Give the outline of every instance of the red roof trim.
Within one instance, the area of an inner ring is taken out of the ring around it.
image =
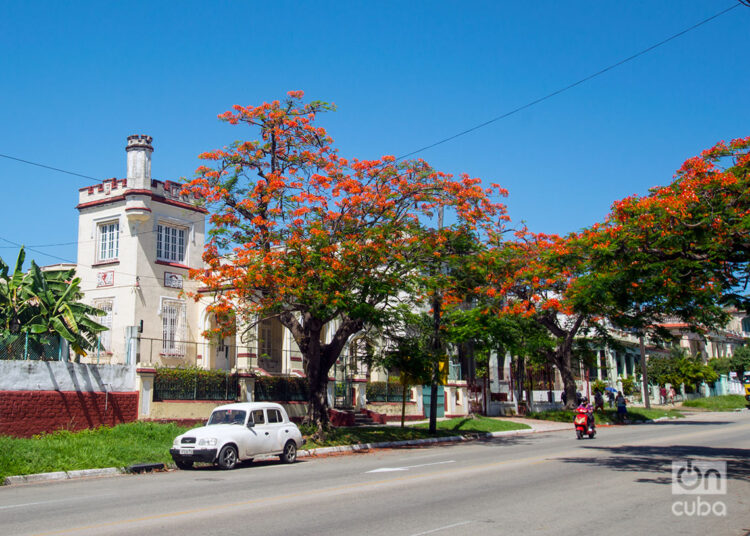
[[[78,204],[75,208],[79,210],[83,209],[122,201],[126,200],[129,196],[136,195],[144,195],[150,197],[155,201],[164,204],[178,207],[208,215],[208,210],[204,208],[195,206],[184,202],[168,199],[163,196],[155,194],[149,190],[140,189],[138,190],[129,190],[124,194],[84,203]]]

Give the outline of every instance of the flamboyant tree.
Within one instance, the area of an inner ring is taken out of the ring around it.
[[[608,317],[621,326],[636,330],[641,338],[641,363],[645,390],[648,380],[643,338],[668,317],[677,318],[698,330],[725,325],[728,315],[724,306],[728,304],[748,309],[748,262],[750,258],[750,157],[748,153],[750,138],[734,140],[728,144],[722,142],[685,162],[669,185],[652,189],[647,196],[632,196],[615,203],[605,223],[583,232],[580,239],[591,251],[591,272],[605,292],[599,297]]]
[[[302,91],[294,91],[285,100],[254,106],[237,106],[218,117],[222,120],[251,127],[259,136],[253,141],[237,141],[230,146],[200,156],[212,164],[199,167],[196,176],[184,189],[207,200],[212,210],[212,230],[204,252],[205,269],[193,271],[191,275],[215,292],[216,301],[210,308],[220,319],[234,313],[250,331],[261,319],[276,318],[289,330],[302,354],[311,394],[307,420],[316,424],[320,433],[328,426],[326,391],[329,371],[350,339],[366,325],[382,323],[392,305],[412,293],[416,279],[432,273],[428,265],[439,261],[444,233],[426,233],[420,218],[430,217],[440,206],[451,210],[457,225],[490,233],[506,218],[504,206],[491,200],[492,194],[506,195],[499,187],[482,188],[480,180],[464,175],[457,178],[435,170],[422,160],[398,162],[390,155],[372,161],[341,158],[326,130],[316,124],[316,115],[334,107],[322,102],[302,103]],[[321,341],[321,331],[329,325],[329,342]]]
[[[642,337],[672,315],[698,329],[721,325],[727,318],[722,306],[728,303],[748,309],[747,287],[750,277],[748,269],[750,258],[750,137],[726,143],[722,143],[685,162],[669,186],[652,189],[648,196],[632,196],[616,203],[606,221],[564,238],[519,232],[514,240],[503,241],[488,252],[487,295],[503,299],[501,313],[528,316],[543,325],[558,342],[548,356],[560,372],[570,401],[576,388],[570,365],[574,342],[592,329],[604,337],[612,325],[637,330]]]
[[[593,330],[600,334],[607,332],[600,321],[601,308],[595,297],[598,289],[592,284],[584,286],[579,284],[580,279],[589,276],[589,251],[581,247],[576,234],[564,238],[556,235],[536,234],[524,229],[516,232],[513,239],[500,242],[487,251],[485,263],[488,267],[485,294],[491,298],[499,300],[498,315],[525,318],[547,331],[552,343],[539,344],[537,351],[543,354],[549,363],[555,365],[560,373],[570,405],[575,400],[576,387],[573,369],[576,341]]]

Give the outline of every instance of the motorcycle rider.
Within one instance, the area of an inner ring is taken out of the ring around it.
[[[587,428],[592,429],[594,428],[594,421],[593,408],[589,402],[588,398],[582,396],[581,402],[577,409],[586,413],[587,419]]]

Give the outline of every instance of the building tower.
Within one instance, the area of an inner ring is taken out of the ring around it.
[[[206,211],[197,200],[181,194],[181,184],[169,181],[158,181],[151,178],[152,137],[145,135],[128,136],[126,145],[127,171],[125,179],[112,178],[79,190],[78,262],[77,269],[85,295],[84,300],[104,310],[108,315],[97,319],[110,329],[101,335],[99,351],[85,359],[92,361],[119,363],[136,360],[142,363],[171,365],[194,365],[199,361],[201,333],[199,305],[184,296],[183,290],[197,290],[188,277],[188,269],[202,266]],[[140,345],[132,345],[136,330],[140,339]]]

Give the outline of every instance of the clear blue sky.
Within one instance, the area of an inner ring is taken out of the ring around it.
[[[322,119],[344,156],[364,158],[404,154],[497,116],[600,70],[735,4],[734,0],[473,2],[240,2],[23,2],[0,0],[0,153],[104,179],[125,176],[125,141],[128,134],[143,133],[154,136],[153,177],[162,180],[191,176],[198,163],[195,155],[253,135],[250,130],[221,123],[215,117],[235,104],[248,105],[283,97],[287,90],[302,89],[309,98],[336,102],[338,111]],[[682,161],[719,140],[750,135],[750,63],[750,8],[743,6],[631,62],[538,105],[419,155],[438,169],[454,173],[464,172],[507,187],[510,215],[536,231],[568,233],[602,220],[614,200],[669,182]],[[76,260],[77,189],[93,182],[0,158],[2,185],[0,237],[33,246],[63,259]],[[18,249],[0,240],[0,255],[11,263]],[[55,263],[59,259],[30,253],[39,264]]]

